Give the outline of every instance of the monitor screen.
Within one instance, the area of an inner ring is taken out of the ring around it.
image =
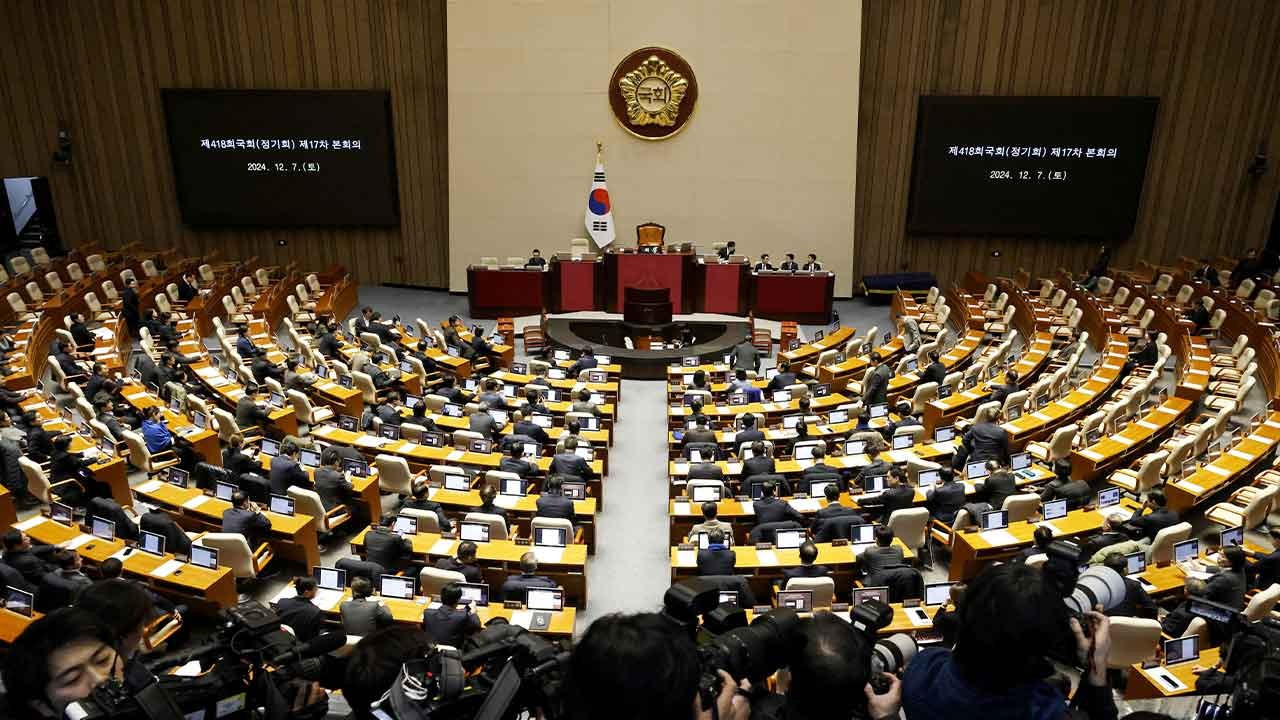
[[[865,451],[865,441],[859,440],[850,440],[846,442],[844,454],[847,455],[852,455],[863,454]]]
[[[526,607],[531,610],[558,611],[563,610],[563,590],[556,588],[528,588],[526,594]]]
[[[738,593],[735,591],[727,591],[721,590],[718,594],[718,602],[722,605],[728,604],[729,605],[737,606],[738,602]]]
[[[1198,641],[1200,636],[1191,635],[1164,641],[1164,665],[1172,665],[1199,659]]]
[[[56,502],[50,503],[50,518],[54,521],[66,525],[71,525],[74,518],[74,512],[72,507],[66,504]]]
[[[260,448],[260,452],[265,455],[275,457],[279,452],[279,443],[275,440],[265,438],[261,441]]]
[[[862,477],[864,492],[870,493],[883,491],[886,485],[886,480],[887,476],[883,474],[865,475]]]
[[[774,391],[771,396],[772,401],[780,403],[783,402],[788,402],[792,399],[791,391],[783,389]]]
[[[185,489],[188,486],[189,474],[186,470],[174,467],[169,469],[167,477],[169,483]]]
[[[238,488],[236,485],[221,481],[215,481],[215,497],[222,500],[230,502],[233,494]]]
[[[920,99],[907,228],[913,234],[991,234],[1080,237],[1126,237],[1132,232],[1139,204],[1159,99],[1154,97],[1048,97],[924,95]]]
[[[1192,539],[1182,541],[1174,544],[1174,560],[1178,563],[1193,559],[1199,556],[1199,548],[1198,539]]]
[[[1121,497],[1121,488],[1107,488],[1099,491],[1097,497],[1099,508],[1104,508],[1119,504]]]
[[[931,487],[937,483],[940,479],[940,472],[937,470],[927,470],[919,472],[917,479],[917,485],[922,489]]]
[[[470,443],[470,451],[479,454],[486,454],[490,452],[492,445],[490,441],[485,439],[472,439]]]
[[[690,536],[690,540],[696,540],[699,549],[707,549],[710,545],[710,533],[706,532],[694,533],[694,536]],[[727,547],[733,547],[732,534],[724,534],[722,543]]]
[[[828,415],[828,424],[840,424],[848,422],[848,410],[834,410]]]
[[[911,434],[902,434],[892,436],[892,450],[898,450],[907,449],[913,447],[914,443],[914,436]]]
[[[780,549],[790,549],[799,548],[804,541],[806,536],[805,530],[778,530],[776,533],[775,546]]]
[[[1134,575],[1143,572],[1146,567],[1146,553],[1144,550],[1124,555],[1126,562],[1126,575]]]
[[[1031,457],[1029,453],[1023,452],[1021,453],[1015,453],[1011,455],[1011,469],[1016,471],[1028,468],[1031,464]]]
[[[951,587],[956,583],[948,582],[940,583],[929,583],[925,585],[925,589],[923,603],[926,606],[939,606],[944,605],[949,602]]]
[[[302,449],[300,452],[300,463],[304,466],[315,468],[320,466],[321,462],[320,453],[311,449]]]
[[[203,431],[207,426],[207,417],[204,412],[197,411],[193,411],[192,416],[192,422],[195,427]]]
[[[313,576],[318,585],[321,589],[341,591],[347,586],[347,571],[335,568],[317,566],[313,568]]]
[[[471,522],[463,520],[459,524],[459,537],[463,540],[477,542],[489,542],[490,532],[490,524],[482,522]]]
[[[1065,499],[1043,502],[1043,520],[1049,521],[1065,517],[1068,513],[1067,502]]]
[[[444,475],[444,485],[445,489],[457,491],[468,491],[470,488],[470,480],[466,475],[452,473]]]
[[[1234,545],[1238,545],[1242,546],[1244,541],[1244,529],[1241,525],[1236,527],[1222,530],[1220,534],[1220,546],[1224,548]]]
[[[777,594],[777,607],[782,608],[788,608],[798,612],[808,612],[812,610],[813,590],[780,590]]]
[[[534,413],[530,418],[531,422],[541,428],[546,429],[553,427],[554,421],[553,416],[539,413]]]
[[[560,361],[566,361],[572,358],[571,352],[566,349],[557,349],[553,351],[553,359]]]
[[[520,478],[502,478],[499,490],[501,495],[518,496],[522,496],[526,495],[527,485],[526,481]]]
[[[856,524],[850,526],[850,536],[852,544],[865,544],[874,542],[875,524]]]
[[[837,484],[836,480],[818,481],[815,480],[810,482],[810,494],[815,497],[825,497],[825,490],[828,485]]]
[[[446,416],[458,418],[462,417],[464,413],[464,408],[460,405],[452,403],[446,403],[442,409],[442,414]]]
[[[379,592],[381,596],[409,600],[413,599],[415,594],[415,582],[412,576],[383,575],[380,578]]]
[[[564,496],[572,500],[584,500],[586,497],[586,486],[585,482],[575,481],[567,481],[562,484],[562,489]]]
[[[721,498],[723,487],[719,485],[696,485],[691,488],[691,497],[694,502],[719,502]]]
[[[522,456],[526,459],[536,458],[541,454],[539,445],[533,441],[529,443],[524,443],[522,449]]]
[[[804,417],[801,415],[790,415],[782,418],[782,424],[785,429],[794,429]]]
[[[218,549],[193,544],[191,550],[190,562],[194,565],[208,569],[216,569],[218,566]]]
[[[383,424],[379,431],[379,436],[385,439],[392,440],[398,440],[400,437],[401,426],[395,425]]]
[[[29,617],[33,616],[34,598],[34,594],[11,586],[6,586],[4,606],[6,610],[24,616]]]
[[[250,225],[269,226],[398,225],[398,195],[394,155],[390,91],[383,90],[164,89],[162,95],[179,207],[185,224],[195,226]]]
[[[367,460],[350,458],[342,458],[342,468],[344,472],[347,472],[356,477],[366,477],[368,474],[368,465]]]
[[[345,431],[353,432],[357,430],[358,422],[358,418],[347,415],[340,415],[338,419],[338,424],[339,428]]]
[[[140,531],[139,538],[138,547],[146,552],[157,555],[164,555],[165,537],[159,534],[147,531]]]
[[[287,496],[272,494],[269,499],[269,510],[274,513],[290,516],[294,515],[294,509],[295,501],[291,498]]]
[[[403,537],[416,535],[418,531],[418,518],[410,515],[398,515],[394,520],[392,530]]]
[[[888,414],[888,404],[876,404],[869,407],[869,417],[873,419],[886,417]]]
[[[811,460],[813,456],[814,445],[800,445],[795,447],[793,455],[795,460]]]
[[[423,430],[419,436],[419,443],[427,447],[438,448],[443,447],[444,443],[444,436],[442,433],[428,430]]]
[[[996,511],[990,511],[982,513],[982,530],[996,530],[1008,527],[1008,511],[998,510]]]
[[[875,600],[887,604],[889,603],[889,590],[887,586],[875,586],[871,587],[854,588],[852,596],[852,605],[858,605],[871,600]]]
[[[965,473],[968,480],[972,481],[985,478],[990,474],[984,461],[977,462],[967,463]]]
[[[96,537],[109,541],[114,540],[115,536],[115,523],[105,519],[97,517],[92,517],[90,523],[91,533]]]
[[[283,408],[285,403],[285,397],[282,393],[272,392],[269,397],[269,403],[276,408]]]
[[[560,547],[566,547],[568,544],[568,531],[563,528],[537,527],[534,536],[534,544],[537,546]]]
[[[478,607],[489,606],[489,588],[488,584],[482,583],[457,583],[462,593],[461,601],[466,604],[471,604]]]

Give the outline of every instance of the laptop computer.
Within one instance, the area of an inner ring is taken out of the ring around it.
[[[1198,660],[1199,658],[1198,635],[1192,635],[1163,641],[1164,657],[1164,665],[1168,666]]]
[[[788,608],[798,612],[812,612],[813,590],[780,590],[777,594],[777,607],[782,608]]]
[[[193,544],[191,550],[190,563],[196,566],[212,570],[218,568],[218,549],[195,544]]]
[[[1044,521],[1050,521],[1064,517],[1068,514],[1067,501],[1063,499],[1043,502],[1042,511],[1042,516]]]
[[[459,536],[461,540],[476,542],[489,542],[490,538],[490,524],[483,522],[477,522],[464,520],[459,523]]]
[[[534,533],[534,545],[539,546],[565,548],[569,543],[568,531],[564,528],[539,527]]]
[[[392,531],[403,537],[407,537],[416,535],[418,531],[418,517],[410,515],[399,515],[393,520]]]
[[[859,605],[870,600],[875,600],[887,604],[889,603],[889,588],[886,586],[871,586],[873,587],[854,588],[852,592],[852,605]]]
[[[228,502],[232,500],[233,493],[239,489],[236,485],[222,481],[215,481],[215,497]]]
[[[1008,511],[1002,510],[995,510],[982,513],[981,524],[981,528],[985,531],[998,530],[1007,528],[1009,524],[1008,517]]]
[[[403,576],[382,574],[379,580],[379,594],[384,597],[411,600],[415,597],[415,582],[413,576]]]
[[[775,547],[779,549],[790,549],[799,548],[801,544],[805,541],[806,535],[805,531],[801,529],[796,529],[792,530],[777,530],[775,537]]]
[[[268,506],[270,511],[277,514],[289,516],[293,516],[295,512],[295,502],[293,498],[287,496],[271,494],[269,498]]]
[[[489,605],[489,585],[485,583],[457,583],[462,593],[461,602],[465,604],[470,604],[477,607],[484,607]]]
[[[852,544],[869,544],[875,541],[874,536],[876,524],[856,524],[850,526],[850,540]]]

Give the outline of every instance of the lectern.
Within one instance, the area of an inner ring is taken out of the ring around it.
[[[625,291],[624,310],[624,322],[639,325],[665,325],[671,323],[673,315],[669,289],[665,288],[647,289],[649,288],[627,287]]]

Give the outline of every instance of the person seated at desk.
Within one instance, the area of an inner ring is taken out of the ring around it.
[[[453,375],[447,374],[441,378],[441,385],[434,389],[434,393],[443,397],[449,402],[456,404],[463,404],[467,402],[468,396],[466,392],[456,386],[456,381]]]
[[[778,371],[766,386],[765,390],[771,393],[775,391],[785,389],[791,385],[796,383],[796,375],[790,371],[790,362],[784,359],[778,365]]]
[[[763,481],[761,488],[761,497],[753,502],[756,526],[768,523],[787,521],[793,521],[803,525],[807,525],[807,519],[786,501],[776,497],[778,486],[773,479]]]
[[[474,613],[470,604],[465,605],[459,610],[458,605],[463,594],[458,584],[451,582],[441,588],[438,607],[425,609],[422,616],[422,629],[428,633],[436,643],[460,648],[468,637],[480,631],[481,625],[478,616]]]
[[[751,446],[752,456],[744,461],[742,465],[741,477],[744,484],[753,476],[767,474],[776,474],[776,465],[774,459],[770,456],[768,448],[763,441],[758,440],[753,442]]]
[[[96,335],[88,328],[83,314],[77,312],[70,314],[71,322],[69,330],[78,349],[82,352],[88,352],[92,350],[96,343]]]
[[[378,336],[380,341],[387,344],[395,344],[400,338],[400,334],[395,328],[395,319],[389,322],[384,320],[379,312],[373,312],[369,320],[366,331]]]
[[[295,596],[281,599],[274,604],[281,623],[292,629],[297,640],[305,643],[319,635],[324,623],[323,611],[312,602],[318,592],[318,584],[312,576],[298,576],[293,581]]]
[[[1110,546],[1130,541],[1129,536],[1124,532],[1125,516],[1120,513],[1114,513],[1104,518],[1101,528],[1102,532],[1087,539],[1080,544],[1079,558],[1081,563],[1091,562],[1099,553]]]
[[[454,325],[453,319],[457,316],[451,316],[450,319],[441,322],[441,334],[443,335],[446,347],[454,349],[459,357],[469,360],[475,359],[476,352],[472,345],[463,341]]]
[[[544,483],[539,497],[536,502],[535,517],[556,518],[568,520],[572,523],[576,522],[573,500],[564,496],[563,491],[563,480],[560,476],[552,475]]]
[[[254,396],[260,391],[257,385],[247,385],[244,390],[244,394],[238,399],[235,412],[235,418],[237,427],[242,430],[253,427],[264,429],[270,421],[270,410],[254,401]]]
[[[691,464],[688,471],[687,476],[687,480],[716,480],[725,481],[725,476],[724,471],[717,463],[710,459],[700,462]]]
[[[72,435],[60,434],[52,439],[52,451],[50,458],[49,483],[55,485],[69,479],[76,480],[85,489],[86,499],[97,497],[111,497],[110,486],[96,478],[91,469],[95,462],[85,458],[82,454],[71,451]]]
[[[899,565],[905,562],[903,551],[900,547],[893,545],[894,531],[885,525],[880,525],[875,528],[874,533],[875,545],[864,550],[858,557],[858,565],[864,575],[869,576],[886,567],[893,565]]]
[[[360,315],[354,319],[353,325],[357,335],[370,331],[369,326],[374,314],[373,308],[369,306],[363,306],[360,310]]]
[[[963,436],[963,445],[968,463],[993,460],[1007,464],[1010,456],[1010,448],[1008,434],[996,421],[1000,411],[996,408],[988,408],[977,422],[974,422]]]
[[[190,272],[183,272],[178,280],[177,285],[178,298],[180,302],[187,303],[193,300],[199,295],[200,291],[198,285],[198,281],[194,273]]]
[[[719,575],[733,575],[736,565],[736,556],[732,549],[727,546],[725,532],[715,527],[708,532],[708,547],[698,550],[696,561],[696,568],[698,576]]]
[[[1280,526],[1272,526],[1268,533],[1274,549],[1269,553],[1261,553],[1246,550],[1246,557],[1256,561],[1249,569],[1249,573],[1252,578],[1252,588],[1265,589],[1274,583],[1280,582]]]
[[[327,511],[346,502],[354,493],[354,488],[340,468],[341,456],[333,447],[327,447],[321,454],[321,466],[313,471],[314,488],[321,500],[323,508]]]
[[[140,530],[159,534],[165,538],[165,550],[173,555],[189,556],[192,542],[183,529],[177,522],[174,515],[159,507],[151,507],[138,519],[138,526]],[[121,535],[117,526],[117,536]]]
[[[265,354],[265,350],[255,345],[249,335],[249,327],[246,325],[238,325],[237,330],[236,350],[239,356],[243,359],[251,359],[259,356]]]
[[[392,515],[378,517],[365,534],[364,541],[366,560],[377,564],[393,573],[407,568],[413,553],[413,545],[410,539],[402,537],[391,529]]]
[[[509,446],[508,455],[502,458],[498,469],[503,472],[513,473],[523,479],[529,479],[541,474],[536,465],[523,459],[524,448],[523,443],[511,442]]]
[[[73,550],[57,550],[52,557],[54,569],[45,574],[41,582],[39,595],[40,605],[48,611],[73,604],[82,590],[93,585],[93,581],[81,571],[82,564],[80,556]]]
[[[1192,273],[1192,279],[1205,282],[1211,287],[1216,287],[1220,285],[1220,279],[1218,271],[1212,264],[1209,258],[1201,258],[1197,269]]]
[[[21,425],[24,430],[25,445],[28,457],[38,462],[47,462],[53,454],[53,440],[58,434],[57,432],[45,430],[35,411],[28,411],[21,416],[20,421]]]
[[[1157,488],[1150,491],[1142,505],[1134,510],[1132,515],[1125,521],[1125,528],[1131,538],[1153,540],[1160,530],[1180,522],[1178,514],[1167,506],[1167,498],[1163,491]],[[1143,515],[1147,509],[1151,510],[1150,514]]]
[[[310,488],[312,484],[306,472],[299,463],[301,450],[293,440],[285,440],[280,446],[278,454],[271,460],[269,472],[269,480],[272,493],[280,495],[287,495],[289,487]]]
[[[527,387],[525,393],[525,405],[520,409],[526,418],[534,414],[550,415],[552,413],[543,402],[542,394],[537,390],[531,387]]]
[[[1001,509],[1006,499],[1019,493],[1016,477],[1008,469],[1004,464],[995,460],[987,460],[985,466],[989,474],[980,485],[975,485],[975,500],[988,503],[993,510]]]
[[[296,390],[302,392],[308,387],[316,382],[317,378],[313,372],[297,372],[301,361],[296,357],[290,357],[286,360],[284,376],[282,382],[282,386],[287,390]]]
[[[86,374],[86,369],[72,356],[72,350],[65,341],[57,341],[54,347],[53,359],[58,365],[62,372],[68,377],[81,376]]]
[[[925,505],[933,518],[949,526],[953,523],[958,512],[966,504],[966,490],[963,484],[954,482],[954,472],[951,468],[944,466],[939,469],[939,481],[927,491]]]
[[[11,566],[2,560],[0,560],[0,583],[22,590],[26,592],[36,593],[38,589],[37,585],[32,584],[27,581],[20,571]]]
[[[1158,361],[1158,349],[1156,345],[1149,336],[1145,335],[1138,339],[1137,345],[1129,354],[1126,365],[1126,370],[1130,371],[1136,367],[1147,367],[1152,366]]]
[[[707,427],[707,418],[704,416],[697,419],[693,428],[687,430],[684,434],[681,440],[681,447],[686,448],[691,444],[705,444],[716,445],[718,441],[716,433]]]
[[[499,384],[497,380],[489,378],[484,380],[483,387],[483,392],[476,398],[476,402],[491,409],[503,409],[506,405],[505,401],[499,390]]]
[[[546,259],[541,256],[540,249],[534,248],[532,251],[530,256],[526,262],[526,267],[535,267],[541,270],[546,267]]]
[[[495,504],[495,500],[497,496],[497,489],[494,485],[486,483],[481,486],[478,492],[481,500],[481,505],[477,508],[476,512],[498,516],[509,526],[510,520],[505,509],[500,507]]]
[[[1005,382],[991,385],[991,390],[990,401],[998,402],[1003,404],[1008,395],[1019,391],[1018,381],[1019,379],[1019,374],[1016,369],[1010,368],[1004,372]]]
[[[482,569],[476,564],[477,544],[471,541],[464,541],[458,545],[455,558],[441,558],[436,564],[437,569],[461,573],[468,583],[477,584],[485,583]]]
[[[795,578],[812,578],[829,577],[830,569],[824,565],[815,565],[818,554],[818,547],[812,542],[807,540],[800,545],[798,550],[801,566],[784,569],[782,586],[785,587],[786,581]]]
[[[470,344],[476,356],[486,356],[493,360],[497,359],[498,355],[486,338],[482,328],[477,327]]]
[[[501,587],[501,593],[504,601],[517,600],[524,602],[527,591],[532,588],[554,588],[558,587],[556,582],[545,576],[537,575],[538,563],[536,556],[533,552],[525,552],[521,557],[519,562],[521,570],[521,574],[508,577]]]
[[[436,360],[426,352],[432,347],[432,343],[429,338],[423,337],[414,345],[412,349],[406,351],[408,355],[416,359],[422,364],[424,372],[431,373],[437,370],[439,366]]]
[[[96,414],[95,419],[104,426],[111,435],[110,439],[114,442],[123,442],[125,429],[121,424],[119,419],[115,416],[113,406],[109,399],[104,398],[100,398],[95,400],[93,404]]]
[[[588,413],[598,417],[600,413],[599,407],[592,401],[592,393],[588,388],[582,388],[577,395],[577,399],[571,404],[571,412],[580,413]]]
[[[699,419],[706,419],[705,415],[702,411],[704,406],[700,398],[692,400],[689,406],[690,414],[686,418],[686,424],[696,424]]]
[[[795,259],[795,253],[786,252],[784,262],[780,265],[779,270],[786,272],[796,272],[801,268]]]
[[[904,401],[898,403],[895,409],[895,413],[899,416],[898,420],[890,422],[881,428],[880,431],[884,439],[891,442],[894,435],[897,429],[922,425],[920,414],[913,410],[912,404]]]
[[[828,504],[817,511],[814,516],[814,526],[818,526],[830,519],[850,515],[857,514],[855,508],[839,503],[841,491],[837,484],[829,483],[824,488],[823,492]]]
[[[55,568],[47,562],[58,548],[52,545],[33,545],[30,536],[23,531],[15,528],[8,531],[3,538],[4,551],[3,562],[21,574],[27,583],[34,587],[38,587],[44,575]]]
[[[882,520],[887,522],[894,511],[913,507],[915,496],[915,489],[909,484],[905,468],[895,465],[888,470],[887,487],[881,493],[873,495],[860,497],[858,501],[860,507],[870,510],[878,510],[882,512]]]
[[[1157,619],[1158,610],[1156,603],[1152,600],[1139,581],[1126,576],[1127,560],[1123,554],[1115,553],[1106,557],[1103,564],[1113,570],[1123,578],[1125,589],[1124,599],[1105,613],[1110,617],[1136,617],[1152,619]]]
[[[1214,302],[1211,296],[1206,295],[1197,300],[1189,314],[1189,318],[1193,324],[1196,332],[1203,330],[1208,327],[1211,317],[1210,305]],[[1233,284],[1237,280],[1237,276],[1233,272],[1232,277]]]
[[[405,500],[402,507],[406,509],[413,509],[435,513],[441,532],[452,532],[452,524],[445,513],[444,506],[430,499],[430,484],[423,478],[415,478],[412,484],[410,497]]]
[[[568,373],[569,378],[576,379],[583,370],[595,369],[599,367],[599,364],[592,347],[587,346],[583,348],[579,357],[570,367]]]
[[[882,436],[874,431],[852,435],[849,440],[860,439],[864,441],[864,453],[871,459],[871,463],[856,470],[850,482],[852,492],[861,493],[864,477],[887,474],[892,465],[880,456],[888,447]]]
[[[762,253],[754,268],[755,272],[766,271],[772,271],[776,269],[769,263],[770,257],[768,253]]]
[[[227,446],[222,450],[222,465],[237,478],[242,474],[260,473],[260,465],[244,452],[244,436],[236,432],[229,438]]]
[[[143,417],[141,425],[142,434],[148,450],[153,454],[175,449],[173,435],[166,425],[160,406],[149,406],[143,410]]]
[[[707,380],[706,371],[699,369],[689,376],[689,381],[684,387],[694,390],[709,391],[707,384]]]
[[[747,370],[743,369],[734,370],[733,378],[729,380],[729,389],[730,393],[741,393],[748,396],[752,390],[757,390],[754,385],[747,377]]]
[[[1088,504],[1092,496],[1092,488],[1085,480],[1072,480],[1070,476],[1071,470],[1070,460],[1064,458],[1055,461],[1053,467],[1055,478],[1047,483],[1039,495],[1042,502],[1048,502],[1059,499],[1066,499],[1069,511],[1081,508]]]
[[[336,321],[331,321],[324,326],[324,331],[318,339],[317,348],[320,353],[325,357],[331,359],[339,359],[341,356],[340,348],[341,342],[338,337],[340,326]]]
[[[807,479],[811,479],[815,476],[826,475],[835,475],[841,480],[836,486],[843,485],[843,489],[847,489],[847,479],[842,468],[838,468],[825,463],[826,455],[826,444],[813,445],[811,451],[812,465],[804,469],[802,476]]]
[[[1033,533],[1033,543],[1030,547],[1023,548],[1013,557],[1012,562],[1026,562],[1028,558],[1038,554],[1046,554],[1049,546],[1053,541],[1053,530],[1046,526],[1042,525],[1036,527]]]
[[[717,253],[719,259],[725,261],[729,260],[736,252],[736,241],[731,240],[726,243],[724,247],[720,248]]]
[[[709,532],[714,529],[718,529],[727,535],[732,533],[732,526],[728,523],[718,519],[718,503],[710,501],[701,504],[701,509],[703,521],[692,526],[689,535],[691,537],[700,533]]]
[[[271,362],[264,354],[253,358],[250,364],[250,372],[257,383],[264,384],[267,378],[271,378],[279,382],[283,383],[285,372],[284,366],[278,363]],[[367,370],[371,376],[376,376],[377,367],[370,364]]]
[[[340,604],[340,614],[344,633],[348,635],[361,636],[370,634],[379,628],[389,626],[395,621],[388,607],[379,600],[369,600],[373,593],[373,587],[370,579],[358,575],[350,581],[352,598]]]
[[[818,272],[823,270],[822,266],[815,253],[809,253],[807,256],[807,262],[804,264],[802,269],[807,272]]]
[[[377,417],[383,425],[394,426],[400,426],[403,421],[399,411],[400,394],[393,390],[388,392],[383,400],[377,403],[372,412],[370,417]]]
[[[1243,549],[1238,546],[1231,546],[1222,550],[1218,557],[1219,571],[1206,580],[1188,577],[1185,582],[1188,598],[1167,614],[1161,621],[1162,632],[1171,637],[1183,637],[1195,615],[1189,610],[1190,599],[1197,598],[1239,609],[1243,608],[1247,583],[1244,570],[1246,559]],[[1208,620],[1211,640],[1219,644],[1226,634],[1226,626],[1216,621]]]
[[[585,459],[577,455],[575,451],[578,446],[576,438],[568,437],[563,440],[563,451],[553,456],[549,470],[550,474],[571,475],[580,480],[591,480],[595,478],[595,474],[590,465]]]
[[[738,431],[734,438],[734,446],[739,447],[745,443],[749,443],[754,449],[754,443],[761,442],[765,439],[764,433],[757,428],[755,415],[749,413],[742,416],[741,422],[742,430]]]
[[[222,518],[222,532],[229,533],[237,533],[244,536],[250,547],[251,551],[265,540],[271,529],[271,522],[248,497],[242,490],[237,490],[232,493],[231,507],[224,511]]]
[[[527,404],[522,410],[515,411],[512,416],[513,420],[513,435],[523,435],[540,446],[551,445],[551,439],[544,429],[530,419],[535,408],[543,406],[537,405],[531,406]],[[530,391],[530,395],[536,395],[536,391]]]
[[[940,387],[943,383],[947,373],[946,367],[940,362],[940,353],[936,350],[929,350],[927,354],[929,363],[920,374],[920,380],[921,384],[932,382],[937,383]]]
[[[475,412],[468,416],[468,426],[470,431],[477,433],[496,442],[500,439],[500,426],[495,418],[490,414],[488,406],[481,404]]]

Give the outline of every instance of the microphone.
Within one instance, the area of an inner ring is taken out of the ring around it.
[[[346,645],[346,635],[339,632],[327,632],[319,635],[307,642],[283,652],[267,661],[269,665],[280,665],[300,661],[305,658],[328,654]]]

